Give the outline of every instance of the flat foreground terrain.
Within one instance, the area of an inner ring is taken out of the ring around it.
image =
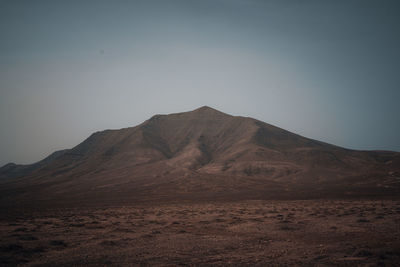
[[[16,213],[2,211],[0,226],[0,265],[5,266],[21,265],[32,266],[84,266],[171,265],[231,265],[250,266],[281,265],[330,266],[394,266],[400,263],[400,201],[345,201],[313,200],[311,201],[255,201],[199,204],[176,204],[97,208],[63,209],[38,212],[33,211]]]

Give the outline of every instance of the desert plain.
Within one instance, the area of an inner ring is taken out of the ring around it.
[[[136,205],[116,207],[106,207],[64,208],[42,210],[16,211],[2,214],[0,222],[0,265],[5,266],[199,266],[397,266],[400,261],[400,200],[298,200],[276,201],[265,201],[216,202],[198,203],[176,203],[152,205]]]

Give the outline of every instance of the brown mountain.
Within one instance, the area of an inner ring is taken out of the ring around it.
[[[25,166],[8,164],[0,169],[0,204],[4,206],[36,205],[39,203],[51,205],[68,205],[115,204],[150,201],[230,200],[251,199],[343,197],[397,197],[400,192],[400,153],[380,151],[358,151],[346,149],[300,136],[255,119],[225,114],[209,107],[202,107],[193,111],[166,115],[156,115],[138,126],[117,130],[107,130],[93,134],[83,142],[74,148],[57,152],[40,162]]]

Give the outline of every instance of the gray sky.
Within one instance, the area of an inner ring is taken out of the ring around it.
[[[250,116],[311,138],[354,149],[380,149],[400,151],[400,1],[302,0],[256,1],[235,0],[85,1],[36,1],[0,0],[0,165],[10,162],[31,163],[39,160],[54,151],[75,146],[95,131],[135,126],[153,115],[191,110],[206,105],[234,115]]]

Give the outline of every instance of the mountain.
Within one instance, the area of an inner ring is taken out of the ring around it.
[[[306,138],[255,119],[229,115],[206,106],[192,111],[166,115],[156,115],[138,126],[117,130],[107,130],[95,133],[74,148],[56,152],[44,160],[32,165],[6,165],[0,169],[0,204],[7,206],[35,205],[39,203],[45,205],[86,205],[168,201],[266,199],[285,198],[364,197],[397,197],[400,192],[400,153],[387,151],[355,151]]]

